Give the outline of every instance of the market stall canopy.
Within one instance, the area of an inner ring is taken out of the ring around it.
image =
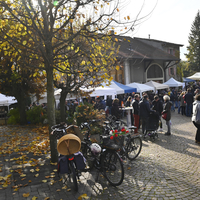
[[[169,86],[170,87],[180,87],[181,86],[182,87],[184,83],[178,81],[173,78],[170,78],[169,80],[163,83],[164,84]]]
[[[102,87],[103,86],[98,86],[100,87],[92,88],[93,87],[87,88],[81,87],[80,90],[82,90],[84,92],[93,92],[89,95],[92,97],[99,96],[104,96],[104,99],[106,99],[106,96],[110,96],[108,95],[112,96],[113,100],[114,99],[116,94],[117,94],[116,89],[104,86]]]
[[[193,75],[186,78],[190,79],[195,80],[200,80],[200,72],[198,72]]]
[[[149,91],[153,90],[154,92],[154,87],[147,85],[134,82],[126,85],[137,89],[137,92],[141,94],[139,95],[142,95],[142,92]]]
[[[116,90],[117,94],[121,94],[128,93],[137,92],[137,89],[123,84],[119,83],[115,81],[111,81],[111,83],[112,84],[108,85],[105,83],[102,84],[102,85],[110,88],[114,88]]]
[[[7,96],[5,95],[0,93],[0,106],[8,106],[12,104],[17,103],[17,100],[14,99],[16,98],[11,96]]]
[[[162,89],[170,88],[169,87],[168,85],[158,83],[154,81],[150,81],[144,84],[152,87],[154,87],[154,91]]]
[[[183,82],[194,82],[196,81],[188,78],[183,77]]]

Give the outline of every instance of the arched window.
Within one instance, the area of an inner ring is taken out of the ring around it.
[[[163,74],[164,76],[163,70],[160,66],[156,64],[152,64],[147,70],[147,81],[152,80],[158,80],[163,81],[164,79]]]

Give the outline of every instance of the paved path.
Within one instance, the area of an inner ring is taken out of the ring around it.
[[[54,199],[58,200],[63,199],[77,199],[80,195],[85,194],[92,199],[124,199],[128,200],[141,199],[165,199],[200,200],[200,145],[195,144],[194,139],[196,130],[192,123],[190,118],[180,115],[176,113],[172,113],[172,136],[165,136],[164,133],[159,133],[159,138],[154,142],[149,140],[143,141],[143,147],[141,153],[137,159],[131,162],[127,161],[124,166],[125,168],[125,178],[122,184],[117,187],[113,187],[107,184],[104,178],[100,175],[98,182],[95,183],[94,177],[96,174],[83,173],[83,175],[79,183],[79,192],[74,192],[69,184],[67,189],[63,187],[62,181],[53,173],[57,166],[51,165],[45,155],[41,156],[41,161],[43,161],[44,165],[38,165],[40,176],[35,178],[35,174],[30,172],[31,167],[29,166],[23,168],[28,178],[25,180],[33,180],[30,183],[24,182],[23,178],[18,176],[18,173],[12,172],[12,180],[16,180],[16,182],[12,182],[5,190],[0,184],[0,200],[25,199],[31,199],[35,196],[37,200],[44,199]],[[0,169],[3,169],[0,173],[0,179],[8,174],[8,169],[13,167],[13,159],[15,155],[0,155]],[[12,130],[4,127],[0,127],[0,133],[6,130],[8,132]],[[21,184],[20,189],[16,191],[11,187],[17,185]],[[46,176],[50,176],[52,175],[47,182],[43,182]],[[0,141],[1,143],[5,142],[6,137],[1,137]],[[28,198],[23,197],[24,192],[30,194]],[[164,125],[164,130],[166,130],[166,125]],[[15,130],[15,132],[20,131],[20,129]],[[27,155],[30,159],[31,155]]]

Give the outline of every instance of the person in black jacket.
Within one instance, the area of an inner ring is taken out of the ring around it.
[[[140,123],[138,122],[140,122],[139,111],[139,104],[140,96],[137,94],[136,94],[132,104],[133,108],[134,123],[134,127],[135,125],[137,127],[134,132],[137,133],[138,133],[138,131]]]
[[[185,96],[186,108],[186,116],[191,117],[192,113],[192,106],[194,98],[192,92],[191,94],[191,89],[189,89],[188,88],[187,93]]]
[[[146,126],[149,119],[150,112],[153,110],[150,109],[149,98],[148,100],[148,95],[144,95],[142,100],[139,103],[139,112],[142,123],[142,132],[145,136],[146,134]]]
[[[108,105],[109,113],[110,115],[111,113],[112,103],[113,101],[111,96],[107,96],[106,105],[107,107]]]
[[[162,128],[162,124],[161,115],[163,114],[161,114],[163,110],[163,104],[157,95],[156,96],[155,94],[154,99],[152,102],[152,109],[156,111],[156,112],[159,116],[159,123],[160,127],[159,131],[163,131]]]
[[[117,98],[116,97],[113,101],[112,107],[111,110],[111,115],[116,117],[118,119],[122,118],[121,117],[121,111],[119,109],[119,99]]]

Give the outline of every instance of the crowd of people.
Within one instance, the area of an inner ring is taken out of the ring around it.
[[[167,126],[167,130],[164,135],[171,136],[171,112],[177,111],[179,115],[184,115],[188,117],[192,117],[192,120],[197,129],[195,141],[200,144],[200,87],[197,85],[191,85],[185,91],[179,90],[175,88],[170,90],[163,90],[156,94],[152,92],[146,92],[141,95],[133,93],[129,94],[119,95],[114,99],[112,100],[111,96],[108,96],[106,100],[100,97],[93,99],[93,103],[95,108],[101,110],[105,110],[107,115],[112,115],[119,119],[124,117],[125,111],[119,108],[126,107],[132,107],[131,112],[131,121],[132,125],[136,126],[135,133],[138,133],[138,129],[142,128],[142,133],[145,134],[146,128],[149,118],[149,117],[152,112],[156,113],[159,117],[159,127],[158,131],[163,131],[162,121],[165,121]],[[165,114],[165,118],[161,117]],[[199,109],[199,112],[195,111]]]
[[[175,112],[177,108],[178,114],[187,116],[188,117],[192,117],[192,121],[197,129],[196,135],[195,139],[196,143],[200,144],[200,84],[194,84],[184,90],[185,91],[175,88],[164,90],[159,90],[157,94],[150,92],[144,92],[141,96],[136,93],[117,95],[117,98],[113,99],[111,96],[107,96],[107,99],[98,96],[95,98],[88,97],[83,100],[83,104],[85,102],[93,104],[95,109],[106,111],[106,115],[112,115],[119,119],[125,116],[125,111],[120,108],[127,107],[132,107],[131,112],[131,124],[136,126],[135,133],[138,133],[138,129],[142,128],[142,133],[145,134],[148,121],[151,113],[156,113],[159,118],[159,131],[163,131],[162,121],[165,120],[167,126],[167,130],[164,135],[171,135],[171,112]],[[78,100],[70,100],[66,102],[66,106],[65,104],[66,111],[71,111],[74,113],[77,105],[80,103]],[[43,103],[42,107],[46,108],[48,106]],[[36,105],[31,105],[29,109],[30,109]],[[59,103],[56,108],[59,109]],[[161,117],[165,114],[165,118]]]

